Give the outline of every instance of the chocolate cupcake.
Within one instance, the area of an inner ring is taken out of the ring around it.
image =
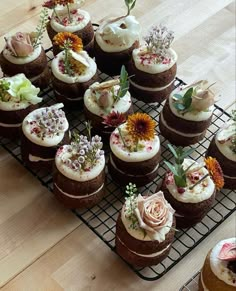
[[[107,74],[112,76],[119,75],[122,65],[126,65],[131,58],[132,51],[139,46],[140,32],[140,26],[138,22],[134,16],[129,15],[132,8],[128,4],[128,11],[127,15],[105,21],[99,26],[95,34],[94,48],[94,52],[96,60],[99,70]]]
[[[130,196],[127,197],[116,224],[116,252],[126,261],[133,266],[138,267],[145,267],[155,265],[164,260],[169,254],[174,237],[175,231],[175,222],[174,211],[170,204],[166,201],[162,192],[160,191],[154,194],[145,196],[136,193],[136,189],[133,184],[129,184],[126,193]]]
[[[112,80],[100,83],[96,82],[90,86],[90,88],[85,92],[84,99],[84,112],[87,119],[90,120],[94,131],[98,134],[102,136],[105,140],[109,140],[110,135],[114,128],[124,122],[129,114],[133,113],[132,102],[130,94],[128,91],[129,84],[128,83],[128,76],[123,65],[121,72],[120,79]]]
[[[129,62],[127,67],[129,75],[133,76],[130,81],[130,90],[132,97],[133,97],[146,103],[161,102],[167,98],[173,90],[177,67],[177,54],[170,46],[174,38],[173,32],[167,30],[167,27],[153,27],[148,36],[145,37],[146,44],[132,51],[132,58]]]
[[[38,169],[43,168],[51,170],[57,149],[62,145],[69,142],[70,138],[69,129],[68,131],[69,125],[64,112],[61,108],[63,108],[63,104],[56,104],[49,107],[40,108],[33,111],[27,115],[23,121],[22,126],[21,149],[21,153],[23,162],[28,166],[32,168]]]
[[[53,191],[57,198],[66,206],[70,208],[76,208],[91,207],[98,203],[101,200],[105,193],[105,160],[104,153],[102,149],[102,145],[101,138],[98,136],[92,137],[90,141],[86,136],[80,135],[71,144],[60,147],[57,152],[55,162],[55,168],[53,174]]]
[[[160,158],[160,141],[155,132],[155,121],[148,115],[144,113],[137,113],[128,116],[127,122],[116,128],[112,133],[110,137],[110,145],[111,151],[108,164],[108,169],[111,176],[114,181],[121,185],[125,185],[130,182],[134,183],[138,186],[143,186],[153,181],[157,177]]]
[[[93,55],[94,37],[94,30],[91,21],[90,16],[88,12],[80,9],[85,0],[66,1],[64,0],[52,1],[48,0],[42,6],[54,10],[47,25],[47,29],[48,35],[52,42],[56,34],[60,32],[67,32],[72,33],[76,35],[82,39],[84,46],[84,50],[88,52],[89,54]],[[60,47],[53,43],[53,50],[55,56],[61,51]]]
[[[206,258],[200,275],[199,282],[199,291],[209,290],[210,291],[234,291],[236,288],[236,239],[234,236],[233,238],[229,238],[221,241],[216,244],[213,249],[210,250]]]
[[[185,228],[190,227],[200,222],[211,208],[215,199],[216,191],[223,187],[224,182],[223,180],[221,168],[216,160],[212,158],[204,160],[207,168],[204,167],[204,163],[199,163],[186,157],[193,150],[185,151],[181,148],[179,148],[175,151],[173,147],[169,145],[170,149],[174,155],[175,159],[175,163],[174,164],[164,161],[171,171],[165,174],[161,189],[164,193],[165,197],[175,210],[176,222],[178,228]]]
[[[217,159],[221,166],[223,173],[225,183],[224,188],[235,190],[236,188],[236,117],[235,115],[236,111],[234,111],[234,115],[231,121],[224,124],[213,138],[207,151],[206,156],[211,156]]]
[[[0,64],[2,71],[5,76],[13,76],[17,74],[22,73],[36,86],[42,89],[46,88],[49,85],[50,77],[49,69],[47,63],[47,58],[44,50],[41,45],[41,41],[43,34],[45,25],[47,21],[47,14],[44,9],[41,14],[40,21],[36,29],[37,33],[33,32],[29,33],[23,32],[17,32],[15,35],[5,38],[6,42],[6,45],[0,55]]]
[[[40,90],[40,89],[32,85],[30,81],[26,78],[24,74],[19,74],[12,77],[8,77],[0,79],[0,136],[7,137],[13,139],[19,137],[22,122],[26,115],[38,107],[38,105],[43,99],[37,96]]]
[[[210,89],[210,87],[207,81],[200,81],[191,85],[179,87],[172,92],[165,104],[161,113],[159,122],[161,134],[173,144],[176,145],[187,146],[201,141],[205,136],[207,128],[210,126],[214,107],[214,93]]]
[[[98,79],[96,63],[94,61],[88,54],[86,51],[82,50],[82,44],[80,39],[76,36],[72,38],[66,33],[59,33],[55,39],[55,43],[56,43],[61,47],[65,49],[57,55],[55,57],[52,61],[51,65],[52,73],[52,84],[54,91],[56,97],[58,101],[70,106],[82,107],[83,103],[83,97],[85,92],[89,87],[92,84]]]

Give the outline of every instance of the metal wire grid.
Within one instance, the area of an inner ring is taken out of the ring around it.
[[[140,278],[147,280],[156,280],[162,276],[173,267],[206,237],[231,214],[235,211],[235,192],[224,189],[218,193],[215,203],[204,219],[194,227],[177,232],[169,256],[161,263],[156,266],[136,269],[131,266],[130,267]],[[74,213],[97,235],[115,252],[115,227],[117,218],[124,201],[124,192],[119,185],[113,182],[108,172],[107,174],[106,189],[106,194],[102,201],[91,209],[73,210]],[[207,149],[212,138],[222,124],[229,120],[229,115],[216,105],[213,115],[213,121],[207,132],[204,140],[193,147],[196,149],[192,157],[196,160],[203,157]],[[82,109],[71,111],[66,110],[66,115],[70,125],[71,130],[75,129],[81,132],[85,130],[85,120]],[[149,113],[157,122],[163,106],[162,104],[144,104],[143,102],[134,100],[134,110]],[[4,138],[0,138],[0,144],[13,156],[22,164],[19,141],[11,141]],[[159,172],[159,176],[151,183],[144,187],[140,188],[140,193],[154,193],[159,187],[166,169],[163,163],[160,163]],[[51,173],[46,172],[42,170],[38,171],[34,171],[26,167],[39,181],[51,191],[53,190]],[[48,106],[54,104],[56,101],[51,87],[45,90],[41,94],[44,99],[42,106]],[[168,142],[160,135],[162,150],[162,159],[171,160],[172,156],[167,147]],[[184,82],[177,78],[175,82],[175,87],[180,86]],[[107,75],[100,73],[100,80],[110,79]],[[49,64],[52,58],[52,53],[49,49],[47,53]],[[105,147],[106,152],[109,153],[109,148]]]
[[[183,285],[179,291],[198,291],[198,283],[200,274],[200,270],[199,272],[195,274],[192,278]]]

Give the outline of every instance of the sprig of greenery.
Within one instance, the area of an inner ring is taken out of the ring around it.
[[[39,23],[36,28],[36,37],[33,43],[33,47],[35,48],[41,44],[41,41],[43,37],[43,33],[44,33],[46,29],[46,25],[48,20],[48,11],[45,7],[41,12],[40,16],[40,20]]]
[[[64,44],[64,50],[65,56],[64,60],[65,72],[67,74],[72,77],[73,73],[72,67],[70,61],[71,55],[70,51],[71,43],[68,41],[67,40]]]
[[[5,101],[6,101],[7,96],[9,95],[7,91],[8,91],[10,87],[10,83],[5,80],[0,80],[0,100]]]
[[[91,133],[92,127],[90,119],[89,121],[86,121],[85,124],[86,127],[88,140],[91,141],[92,137]]]
[[[135,214],[135,210],[137,206],[137,200],[136,202],[137,193],[138,189],[137,189],[135,184],[129,183],[126,187],[125,193],[129,196],[128,197],[124,198],[130,202],[127,205],[126,203],[127,209],[128,218],[131,222],[130,228],[135,229],[137,226],[138,221],[136,216]]]
[[[136,1],[137,0],[125,0],[125,2],[127,9],[127,16],[130,15],[131,10],[135,7]]]
[[[231,118],[234,122],[235,126],[235,129],[234,134],[231,141],[232,142],[232,146],[231,144],[230,148],[235,155],[236,153],[236,109],[234,110],[232,110],[231,117]]]
[[[125,96],[129,88],[128,74],[126,70],[124,65],[123,64],[121,69],[120,76],[120,87],[116,96],[113,90],[113,97],[115,101],[117,101],[121,98]]]
[[[194,93],[194,89],[192,87],[188,89],[183,96],[180,94],[176,94],[172,95],[176,98],[176,102],[174,103],[174,107],[179,111],[184,111],[184,112],[190,109],[192,102],[192,97]]]
[[[179,147],[175,150],[172,145],[168,144],[168,147],[169,149],[172,153],[175,159],[175,163],[173,164],[167,161],[163,161],[174,175],[174,177],[175,183],[177,187],[186,187],[187,185],[187,179],[186,175],[187,171],[191,168],[192,164],[185,170],[183,168],[183,162],[185,158],[191,154],[191,153],[195,150],[191,148],[191,149],[185,151],[182,147]]]

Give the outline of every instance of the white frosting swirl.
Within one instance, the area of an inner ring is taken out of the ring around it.
[[[138,48],[133,50],[132,54],[135,65],[138,70],[151,74],[156,74],[164,72],[170,69],[176,63],[178,58],[177,54],[173,49],[169,48],[168,51],[170,61],[166,63],[165,62],[161,63],[158,63],[154,60],[150,62],[145,62],[143,58],[147,52],[146,47],[144,46]]]
[[[65,160],[71,157],[71,155],[68,151],[68,145],[64,145],[58,150],[56,156],[55,161],[57,169],[65,176],[70,179],[80,182],[83,182],[91,180],[97,177],[103,170],[105,166],[105,158],[103,154],[98,160],[97,160],[95,165],[88,171],[76,171],[70,168],[64,163],[63,163],[62,159]]]
[[[75,9],[73,13],[71,13],[72,22],[67,24],[67,25],[62,24],[57,21],[56,20],[56,15],[53,15],[51,19],[50,24],[53,30],[57,32],[69,32],[73,33],[78,31],[81,30],[86,27],[90,20],[90,16],[88,12],[83,10],[77,9]],[[58,10],[58,14],[60,18],[67,17],[67,10],[64,6],[64,9]],[[78,22],[78,17],[82,17],[81,18]]]
[[[11,52],[6,48],[3,51],[3,56],[10,62],[14,64],[20,65],[29,63],[37,59],[40,55],[43,48],[41,47],[43,46],[38,46],[34,49],[33,53],[26,57],[17,57],[13,56]]]
[[[208,175],[208,177],[204,179],[204,184],[203,182],[197,185],[191,190],[188,187],[192,185],[194,185],[193,184],[187,176],[187,187],[185,187],[185,191],[181,194],[178,192],[178,188],[174,182],[172,183],[166,184],[166,186],[168,190],[173,197],[180,202],[187,203],[198,203],[208,199],[212,196],[215,190],[215,185],[211,178]],[[193,164],[194,167],[196,167],[200,164],[195,161],[191,159],[185,159],[183,165],[185,169],[190,165]],[[202,177],[208,173],[207,169],[203,167],[202,168],[198,170],[198,172]]]
[[[134,16],[129,15],[129,16],[124,17],[112,22],[112,20],[109,20],[100,25],[96,32],[95,37],[97,42],[99,46],[103,51],[110,52],[120,52],[129,48],[136,42],[134,41],[139,41],[140,35],[140,23],[136,20]]]
[[[70,84],[77,83],[77,82],[81,83],[89,81],[96,73],[97,69],[97,66],[93,59],[89,57],[89,56],[86,51],[82,51],[78,53],[73,53],[78,55],[83,58],[86,63],[87,61],[88,66],[86,66],[85,70],[82,75],[75,74],[77,75],[73,76],[70,76],[66,74],[63,74],[59,68],[59,65],[60,61],[64,59],[64,52],[62,51],[54,58],[51,64],[51,66],[52,72],[55,77],[63,82]]]
[[[189,111],[184,114],[181,113],[183,112],[179,112],[174,106],[174,102],[173,95],[175,94],[179,94],[184,95],[185,93],[189,88],[189,86],[187,87],[179,87],[174,90],[171,94],[169,98],[169,105],[171,110],[173,114],[182,119],[188,120],[191,121],[204,121],[211,117],[213,113],[214,109],[214,106],[210,106],[208,109],[208,111],[198,111],[200,112],[194,111]]]
[[[116,157],[126,162],[139,162],[148,160],[152,158],[157,154],[160,149],[160,141],[158,136],[156,135],[155,134],[154,139],[147,141],[142,141],[138,142],[144,147],[142,149],[136,152],[130,152],[124,145],[120,136],[119,132],[120,131],[116,128],[113,132],[110,137],[110,146],[111,150]],[[121,129],[123,138],[126,142],[128,144],[132,143],[131,137],[129,135],[125,127],[126,127],[126,122],[118,127]]]
[[[98,104],[96,98],[92,93],[91,89],[87,89],[84,96],[84,106],[92,113],[98,116],[103,117],[107,116],[110,112],[107,108],[101,108]],[[120,113],[124,113],[128,111],[132,104],[131,97],[131,96],[129,92],[127,92],[125,96],[119,99],[117,102],[113,103],[113,107],[112,105],[111,111],[117,111]],[[116,89],[120,87],[117,84]]]
[[[210,266],[212,271],[217,278],[224,282],[228,285],[235,287],[236,287],[236,274],[234,273],[230,270],[227,267],[228,262],[219,259],[218,256],[222,247],[225,243],[236,243],[236,239],[234,236],[233,238],[229,238],[221,241],[217,243],[217,244],[212,250],[210,256]]]

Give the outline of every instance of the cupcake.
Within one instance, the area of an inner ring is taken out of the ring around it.
[[[213,138],[208,149],[206,156],[211,156],[216,158],[219,162],[221,166],[223,173],[225,183],[224,188],[235,190],[236,188],[236,109],[233,113],[232,120],[224,124]]]
[[[192,149],[188,151],[183,151],[182,147],[176,150],[171,146],[169,144],[169,148],[175,156],[175,162],[174,164],[164,161],[170,170],[165,174],[161,189],[164,193],[165,197],[175,210],[176,222],[178,228],[185,228],[190,227],[200,222],[213,205],[215,199],[216,191],[223,187],[224,182],[221,169],[217,161],[212,158],[205,159],[205,163],[200,163],[189,158],[185,158],[192,152]]]
[[[98,82],[93,83],[88,90],[86,90],[84,97],[84,109],[85,117],[90,120],[94,131],[106,139],[109,139],[111,132],[119,125],[124,122],[129,114],[133,113],[132,102],[130,93],[128,91],[129,84],[128,81],[128,75],[123,65],[120,76],[120,79],[116,79],[100,83]]]
[[[115,19],[110,19],[102,23],[98,28],[95,34],[94,48],[94,52],[96,60],[99,70],[109,75],[113,76],[120,74],[121,66],[127,64],[131,57],[133,49],[139,47],[140,30],[140,26],[138,22],[134,16],[129,15],[132,6],[133,9],[135,2],[134,0],[130,5],[126,3],[129,1],[125,1],[128,8],[128,12],[126,16],[119,17]]]
[[[210,88],[213,84],[210,86],[206,80],[200,81],[191,85],[180,87],[173,91],[166,102],[160,115],[160,128],[161,134],[173,144],[175,145],[186,146],[197,143],[202,140],[205,136],[207,128],[210,126],[214,108],[215,96]]]
[[[53,163],[57,149],[62,145],[69,142],[70,139],[69,134],[69,125],[64,112],[61,108],[63,108],[63,104],[56,104],[49,107],[40,108],[33,111],[27,115],[23,121],[22,126],[21,149],[21,153],[23,162],[28,166],[32,168],[39,169],[44,168],[50,170],[53,164]]]
[[[111,176],[114,181],[121,185],[125,185],[130,182],[134,183],[138,186],[143,186],[153,181],[157,177],[161,151],[160,148],[160,141],[155,131],[156,122],[148,115],[144,113],[138,113],[128,116],[127,122],[120,125],[113,131],[110,137],[110,147],[111,151],[108,164],[108,169]]]
[[[105,193],[105,160],[104,153],[102,149],[103,145],[99,136],[95,136],[90,139],[86,136],[80,135],[70,144],[61,146],[56,153],[55,164],[53,175],[53,191],[57,198],[66,206],[70,208],[76,208],[91,207],[98,203],[101,200]]]
[[[83,0],[48,0],[42,6],[53,10],[53,11],[49,21],[47,25],[47,29],[48,35],[52,42],[56,34],[60,32],[67,32],[72,33],[76,35],[82,39],[84,46],[84,50],[86,50],[89,54],[93,54],[94,38],[94,32],[89,13],[86,11],[79,9],[85,1]],[[53,49],[54,55],[58,54],[60,50],[60,47],[53,43]]]
[[[40,89],[32,85],[30,81],[26,78],[24,74],[19,74],[12,77],[8,77],[0,79],[0,136],[11,138],[15,138],[19,136],[22,122],[26,115],[38,107],[38,105],[43,99],[37,96],[40,90]]]
[[[127,66],[129,75],[133,76],[130,81],[130,90],[132,97],[133,97],[146,103],[161,102],[167,98],[173,90],[177,67],[177,54],[170,46],[174,38],[172,31],[168,31],[166,27],[159,26],[161,27],[153,27],[149,34],[145,38],[146,43],[138,48],[134,49],[132,53],[132,57]]]
[[[116,248],[116,252],[127,262],[133,266],[138,267],[145,267],[158,264],[168,256],[174,238],[175,230],[175,222],[174,211],[170,204],[166,201],[162,192],[160,191],[151,195],[146,195],[136,194],[137,190],[134,186],[136,185],[128,184],[126,192],[128,195],[116,223],[116,234],[115,238]]]
[[[47,14],[44,9],[42,13],[40,22],[38,27],[36,28],[37,32],[28,33],[24,32],[17,32],[15,35],[5,38],[6,42],[6,45],[0,55],[0,64],[2,71],[5,76],[13,76],[17,74],[22,73],[36,86],[42,89],[47,87],[49,83],[50,79],[50,75],[49,70],[47,63],[47,58],[44,50],[41,44],[41,40],[44,30],[43,28],[47,19]]]
[[[59,33],[54,37],[54,42],[64,50],[57,55],[56,55],[51,64],[52,74],[52,84],[54,91],[56,97],[58,101],[63,103],[66,105],[76,106],[82,109],[83,101],[83,97],[85,92],[89,87],[92,84],[98,79],[96,63],[94,61],[88,54],[86,51],[82,50],[83,46],[80,38],[74,35],[66,33]]]
[[[200,275],[199,282],[199,291],[205,291],[203,290],[214,291],[234,291],[236,288],[236,238],[235,237],[227,239],[218,242],[209,252],[206,258]]]

